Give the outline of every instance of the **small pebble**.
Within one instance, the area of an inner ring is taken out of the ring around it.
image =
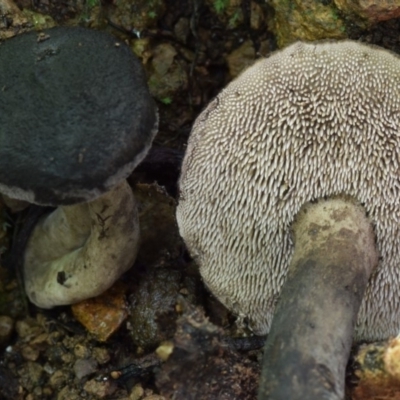
[[[72,305],[71,308],[75,318],[92,334],[96,337],[96,339],[102,342],[106,341],[113,333],[117,331],[128,315],[127,305],[125,299],[125,293],[126,289],[124,285],[117,282],[115,285],[101,295]]]
[[[172,341],[164,341],[166,342],[162,342],[162,343],[155,351],[158,357],[163,361],[167,361],[169,357],[172,353],[174,349],[174,345]]]
[[[57,388],[62,387],[65,383],[67,379],[67,375],[66,375],[65,371],[61,370],[56,370],[51,376],[49,380],[49,383],[52,387]]]
[[[31,318],[27,318],[27,319],[17,321],[15,326],[17,333],[20,338],[27,339],[35,337],[42,333],[43,329],[39,326],[37,324],[36,320],[35,320]]]
[[[94,379],[92,379],[85,383],[84,388],[86,392],[95,396],[98,398],[102,399],[113,394],[117,388],[117,387],[113,381],[98,381]]]
[[[144,390],[140,383],[138,384],[133,387],[129,397],[129,400],[139,400],[143,397],[144,393]]]
[[[73,354],[69,353],[66,353],[61,356],[61,360],[66,364],[67,364],[71,363],[74,359],[74,358]]]
[[[37,347],[33,347],[29,345],[27,345],[22,347],[21,352],[24,359],[31,361],[36,361],[39,357],[40,352],[39,351]]]
[[[81,344],[77,344],[74,348],[74,353],[77,358],[88,358],[90,355],[90,350],[85,346]]]
[[[92,350],[93,356],[100,365],[107,363],[110,359],[111,358],[109,353],[107,349],[106,348],[96,347]]]
[[[74,367],[74,371],[77,378],[80,379],[93,373],[97,370],[97,364],[96,360],[92,358],[87,358],[89,359],[80,359],[75,362]]]

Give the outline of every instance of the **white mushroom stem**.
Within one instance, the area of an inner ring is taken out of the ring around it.
[[[260,400],[270,399],[279,400],[318,400],[322,399],[337,400],[344,400],[344,388],[345,370],[349,355],[358,312],[369,277],[378,260],[373,229],[363,209],[351,200],[334,199],[306,205],[300,212],[293,226],[295,243],[295,250],[267,340],[265,348],[262,377],[259,395]]]
[[[132,266],[137,254],[139,237],[139,228],[138,215],[132,191],[127,182],[123,181],[110,191],[93,201],[76,205],[60,207],[40,220],[29,239],[24,258],[24,279],[26,292],[30,300],[39,307],[48,308],[59,305],[71,304],[100,294],[107,289],[126,271]]]

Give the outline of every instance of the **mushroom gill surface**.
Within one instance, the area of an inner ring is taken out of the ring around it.
[[[256,63],[230,84],[212,101],[195,122],[189,141],[180,179],[180,197],[177,215],[180,232],[200,269],[206,285],[223,303],[241,318],[246,318],[256,334],[264,334],[269,331],[274,311],[293,253],[291,225],[302,206],[312,200],[343,195],[350,196],[363,205],[375,230],[379,262],[369,281],[358,316],[356,335],[358,339],[375,340],[398,334],[400,327],[400,212],[399,208],[400,188],[400,65],[398,56],[386,50],[350,41],[311,44],[296,43]]]

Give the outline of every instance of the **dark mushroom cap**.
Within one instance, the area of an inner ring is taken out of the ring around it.
[[[297,43],[256,63],[225,88],[198,118],[193,128],[182,168],[180,183],[180,198],[177,214],[180,232],[194,258],[198,262],[203,279],[214,294],[226,305],[242,318],[246,318],[257,333],[262,334],[268,331],[293,252],[290,227],[301,207],[307,202],[330,196],[349,195],[363,204],[374,226],[380,262],[368,285],[359,314],[357,330],[358,339],[375,340],[398,334],[400,326],[400,58],[388,51],[351,41],[311,44]]]
[[[70,204],[93,199],[130,174],[147,152],[157,128],[157,114],[155,105],[149,94],[141,64],[127,45],[108,34],[83,28],[57,27],[41,33],[33,32],[15,37],[0,44],[0,191],[10,196],[41,204]]]

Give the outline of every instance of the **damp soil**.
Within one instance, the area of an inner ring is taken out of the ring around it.
[[[235,11],[224,10],[225,0],[168,0],[156,5],[159,16],[151,23],[143,22],[144,27],[139,31],[119,17],[111,18],[110,10],[118,1],[40,0],[20,0],[15,3],[20,7],[50,16],[59,25],[83,25],[106,30],[129,42],[142,60],[149,80],[150,89],[157,102],[160,114],[160,128],[151,151],[129,180],[140,200],[144,233],[142,249],[134,266],[121,280],[120,290],[127,316],[106,341],[100,340],[95,331],[90,333],[77,319],[71,307],[60,307],[50,310],[38,309],[26,300],[21,284],[18,257],[22,251],[34,213],[26,211],[14,212],[2,204],[2,231],[0,237],[3,254],[0,271],[0,400],[78,399],[153,400],[167,399],[178,386],[181,399],[235,399],[255,399],[263,339],[254,337],[244,328],[237,328],[232,315],[207,292],[178,234],[174,214],[177,197],[177,180],[190,129],[196,117],[212,98],[248,64],[276,49],[275,36],[267,29],[271,11],[264,1],[238,1]],[[349,36],[400,52],[400,20],[392,20],[369,30],[350,29]],[[209,366],[198,374],[191,373],[202,364]],[[167,357],[174,348],[178,349],[173,358]],[[242,382],[237,388],[232,375]],[[188,393],[187,387],[195,387],[197,392]],[[153,19],[153,10],[146,10]],[[223,389],[217,387],[216,379]]]

